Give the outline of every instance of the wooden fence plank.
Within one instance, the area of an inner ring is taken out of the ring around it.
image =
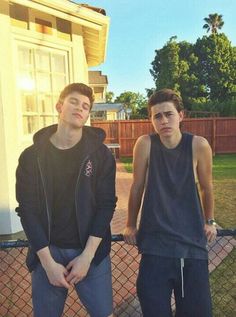
[[[236,117],[228,117],[223,118],[219,117],[215,117],[211,118],[186,118],[183,120],[181,130],[205,137],[208,141],[212,148],[213,153],[236,153]],[[152,125],[150,120],[119,120],[115,121],[92,121],[91,125],[95,127],[101,127],[106,133],[106,138],[105,143],[117,143],[120,145],[120,149],[116,149],[116,155],[117,157],[121,156],[126,157],[132,156],[134,145],[138,137],[145,134],[149,134],[154,132]]]

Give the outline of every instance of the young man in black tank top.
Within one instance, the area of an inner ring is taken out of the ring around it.
[[[74,83],[65,87],[60,96],[56,106],[59,116],[58,125],[50,126],[39,131],[34,135],[34,143],[21,154],[16,174],[16,194],[19,206],[16,210],[21,219],[22,224],[30,244],[27,260],[27,264],[32,276],[32,293],[34,317],[61,317],[69,287],[75,287],[78,295],[91,317],[112,317],[112,298],[111,267],[109,255],[111,244],[110,224],[116,203],[115,188],[115,160],[108,148],[103,143],[106,133],[101,129],[84,126],[87,120],[94,101],[92,89],[83,83]]]
[[[150,97],[148,105],[155,134],[141,136],[137,141],[134,148],[133,165],[133,181],[129,198],[127,226],[124,232],[124,238],[127,243],[133,245],[137,244],[142,255],[137,283],[137,291],[144,317],[172,317],[171,304],[171,295],[174,290],[176,306],[176,317],[212,317],[211,307],[206,244],[215,240],[216,232],[214,218],[214,206],[212,184],[212,152],[207,140],[202,137],[180,132],[180,124],[183,119],[182,99],[172,90],[164,89],[156,92]],[[142,210],[139,228],[137,230],[137,220],[140,206]],[[201,198],[198,192],[197,183],[199,183]]]

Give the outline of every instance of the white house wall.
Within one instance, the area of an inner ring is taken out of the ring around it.
[[[4,2],[1,3],[0,22],[0,36],[1,40],[0,51],[0,120],[0,135],[1,145],[0,164],[1,168],[0,177],[0,233],[5,234],[17,231],[21,228],[19,221],[15,215],[12,219],[12,213],[8,211],[13,211],[16,205],[15,198],[15,193],[14,189],[15,185],[15,171],[18,153],[18,136],[19,132],[18,121],[18,114],[17,105],[19,101],[17,100],[15,90],[15,71],[13,62],[12,37],[10,31],[11,30],[10,26],[8,10],[8,3]]]
[[[0,11],[0,36],[1,40],[0,51],[0,148],[0,234],[5,234],[14,233],[22,230],[19,219],[14,211],[17,204],[15,198],[15,172],[17,165],[19,156],[23,149],[32,144],[32,135],[23,135],[22,110],[19,90],[17,87],[17,73],[18,67],[16,47],[19,42],[35,45],[39,45],[49,48],[62,50],[68,53],[68,76],[67,83],[72,82],[81,82],[88,83],[88,66],[86,53],[84,47],[83,31],[83,26],[72,23],[72,40],[68,41],[54,37],[53,35],[41,34],[31,30],[22,29],[12,26],[9,14],[9,2],[1,0]]]

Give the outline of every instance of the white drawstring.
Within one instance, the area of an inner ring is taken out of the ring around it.
[[[184,298],[184,270],[183,272],[184,268],[184,258],[182,258],[180,259],[181,273],[181,278],[182,292],[182,298]]]

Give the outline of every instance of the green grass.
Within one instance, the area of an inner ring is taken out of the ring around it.
[[[236,310],[236,290],[234,286],[236,283],[236,274],[235,276],[236,268],[236,249],[233,249],[231,252],[221,263],[210,275],[210,282],[212,294],[213,304],[213,313],[214,317],[230,317],[235,316],[234,314]]]
[[[236,194],[235,196],[236,188],[236,154],[222,154],[216,155],[213,159],[213,182],[214,186],[215,206],[215,216],[217,223],[221,226],[225,228],[236,228]]]
[[[124,165],[125,168],[128,173],[132,173],[133,168],[132,167],[132,158],[128,157],[130,158],[125,157],[121,157],[120,160]]]
[[[224,179],[236,179],[236,154],[219,154],[221,155],[216,155],[213,159],[213,176],[214,180]]]

